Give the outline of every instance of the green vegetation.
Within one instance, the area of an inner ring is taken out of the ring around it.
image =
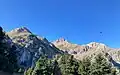
[[[87,58],[83,59],[83,61],[80,61],[79,64],[79,70],[78,68],[79,75],[90,75],[91,71],[91,65],[92,67],[91,59],[90,58]]]
[[[95,56],[95,62],[93,62],[92,67],[91,66],[92,70],[91,75],[105,75],[109,74],[110,75],[112,71],[112,67],[111,69],[112,65],[109,63],[108,62],[102,55],[103,54],[99,54],[96,58]]]
[[[72,55],[62,55],[60,59],[60,62],[59,67],[60,65],[62,75],[78,75],[78,69],[79,65],[77,61],[77,60],[74,59]]]
[[[81,61],[79,61],[75,59],[74,59],[72,55],[63,54],[63,56],[62,54],[60,58],[59,56],[59,60],[57,57],[58,60],[55,59],[51,60],[44,56],[40,57],[40,58],[36,63],[36,64],[35,68],[29,68],[26,73],[25,75],[116,75],[116,69],[112,68],[111,64],[109,63],[108,62],[106,58],[100,54],[97,55],[94,60],[91,60],[91,58],[86,58]]]

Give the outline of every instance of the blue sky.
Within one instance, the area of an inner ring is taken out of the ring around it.
[[[18,27],[25,26],[29,28],[33,33],[46,37],[48,40],[52,41],[58,39],[59,37],[63,37],[67,39],[71,42],[79,44],[85,44],[93,41],[97,42],[101,42],[107,44],[108,46],[117,48],[120,47],[120,0],[0,0],[0,25],[7,31],[9,31],[13,29]],[[99,33],[102,32],[102,34]]]

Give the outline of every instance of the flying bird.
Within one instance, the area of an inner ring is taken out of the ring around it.
[[[99,33],[102,34],[102,32]]]

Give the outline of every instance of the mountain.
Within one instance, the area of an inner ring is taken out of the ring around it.
[[[7,34],[14,43],[16,45],[17,49],[17,53],[18,59],[20,66],[22,66],[26,68],[32,66],[34,66],[35,62],[39,59],[41,55],[46,55],[50,58],[52,58],[57,54],[59,54],[63,52],[61,51],[57,48],[45,38],[41,37],[38,36],[33,34],[30,30],[25,27],[20,27],[22,28],[17,28],[9,32],[7,32]]]
[[[26,68],[27,68],[31,66],[34,66],[35,62],[39,59],[41,55],[46,55],[50,58],[52,58],[56,56],[58,54],[68,53],[69,54],[74,55],[74,58],[81,60],[87,57],[95,57],[97,54],[102,53],[104,56],[107,55],[106,57],[110,57],[107,59],[111,59],[111,62],[113,62],[113,65],[119,64],[120,60],[120,49],[111,48],[107,46],[106,45],[101,43],[93,42],[83,45],[74,44],[70,42],[63,38],[61,38],[51,43],[52,42],[50,42],[45,38],[38,36],[34,34],[28,29],[25,27],[20,27],[22,28],[17,28],[11,31],[6,33],[10,39],[15,45],[17,48],[17,54],[18,58],[17,56],[19,62],[17,63]]]
[[[109,47],[104,44],[95,42],[92,42],[88,44],[82,45],[74,44],[69,42],[63,38],[61,38],[57,40],[53,42],[52,42],[56,47],[65,52],[69,54],[75,55],[74,56],[75,58],[80,60],[84,59],[84,58],[89,56],[90,57],[95,57],[97,54],[102,53],[104,55],[109,55],[111,58],[111,60],[115,60],[113,61],[119,64],[120,60],[120,49],[112,48]],[[113,64],[114,66],[114,63]]]
[[[36,63],[36,62],[40,62],[39,60],[43,61],[44,62],[43,59],[40,59],[41,56],[47,56],[49,58],[55,58],[53,59],[52,60],[53,63],[50,64],[52,65],[55,63],[53,61],[56,60],[56,65],[60,67],[61,69],[66,67],[63,65],[61,67],[61,63],[63,63],[64,64],[65,62],[69,64],[69,62],[67,62],[67,59],[73,59],[73,57],[75,62],[76,60],[76,63],[80,61],[84,61],[85,58],[90,57],[91,61],[89,62],[93,62],[94,59],[100,54],[107,59],[107,62],[111,64],[113,68],[120,68],[120,49],[115,48],[111,48],[106,45],[102,43],[93,42],[86,44],[82,45],[74,44],[70,42],[63,38],[59,38],[59,39],[53,42],[49,42],[46,38],[33,34],[28,28],[24,27],[19,27],[21,28],[17,28],[11,31],[6,33],[6,36],[5,41],[6,41],[8,46],[13,47],[13,48],[15,51],[14,55],[15,54],[16,54],[19,67],[23,69],[24,70],[30,69],[31,67],[35,69]],[[49,62],[49,59],[44,59],[44,60],[48,60]],[[72,55],[74,56],[71,56]],[[45,64],[44,65],[45,67]]]

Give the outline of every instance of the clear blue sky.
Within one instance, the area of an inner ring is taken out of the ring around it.
[[[63,37],[74,43],[80,44],[84,44],[88,43],[92,41],[105,43],[106,44],[111,47],[120,47],[120,0],[0,0],[0,23],[6,31],[9,31],[14,28],[24,26],[28,27],[31,31],[38,35],[46,37],[49,41],[55,40],[60,37]],[[102,34],[99,33],[102,32]]]

